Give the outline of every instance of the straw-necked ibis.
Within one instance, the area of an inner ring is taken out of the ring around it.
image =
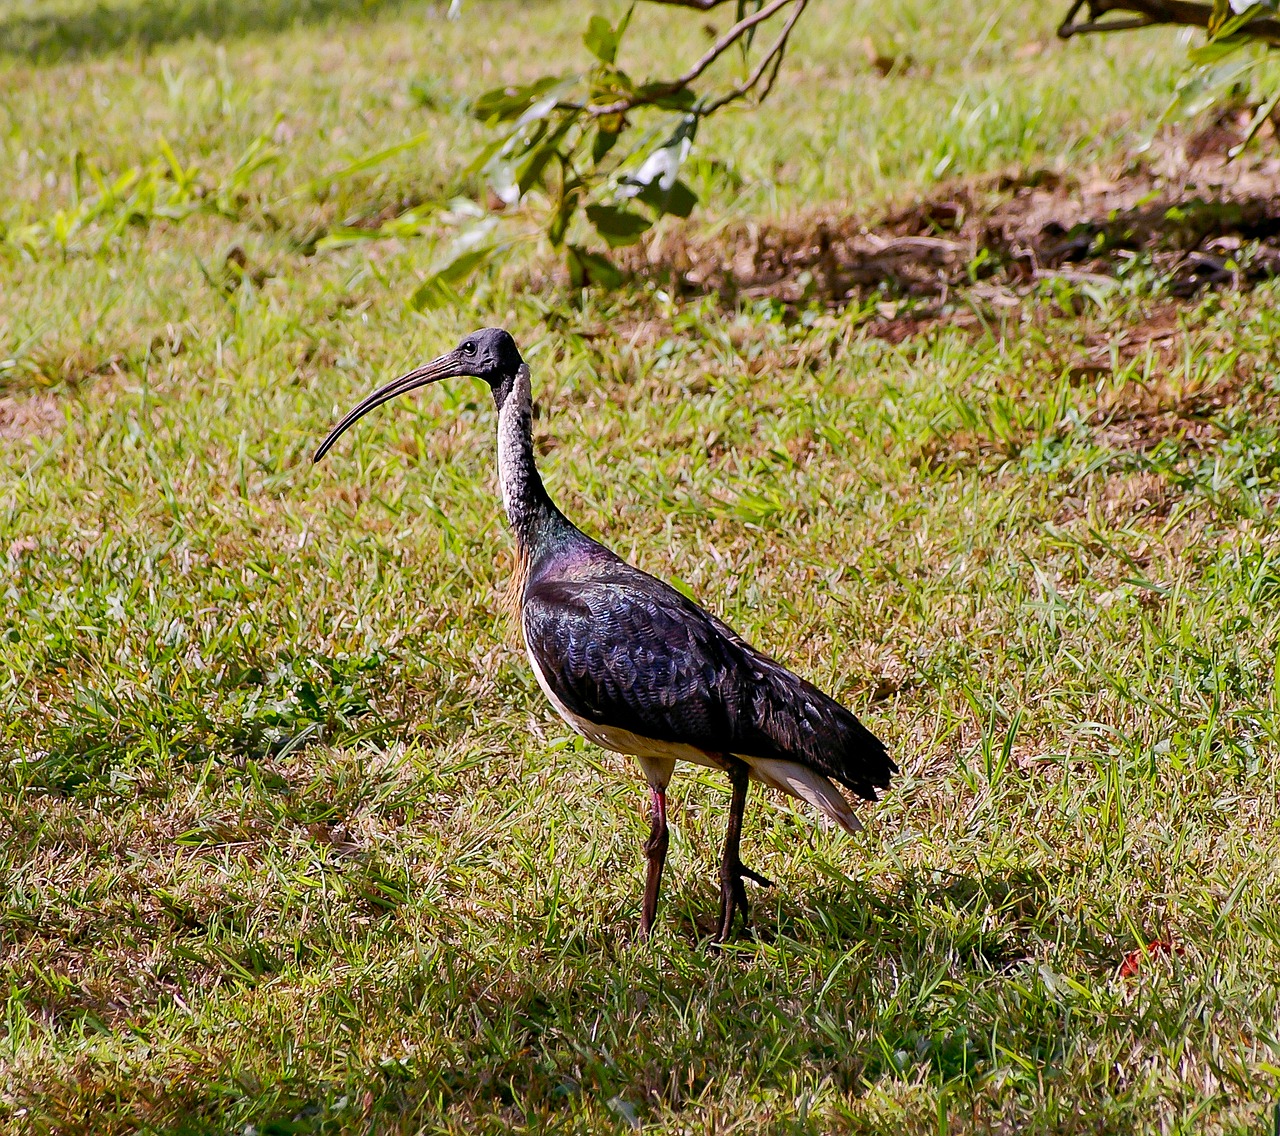
[[[743,877],[770,884],[742,864],[739,853],[743,811],[751,779],[804,799],[852,834],[861,826],[835,782],[871,801],[897,770],[882,744],[844,707],[744,641],[728,626],[664,582],[624,562],[569,521],[549,498],[534,462],[530,373],[511,335],[493,327],[468,335],[457,348],[373,392],[339,422],[315,453],[317,462],[356,420],[397,395],[452,376],[476,376],[490,385],[498,416],[497,460],[503,500],[516,541],[521,624],[529,658],[540,686],[562,718],[586,739],[639,761],[651,791],[651,833],[645,848],[648,867],[640,930],[647,936],[654,924],[668,840],[666,789],[679,760],[725,771],[733,791],[720,872],[721,901],[717,943],[730,936],[736,912],[749,917]]]

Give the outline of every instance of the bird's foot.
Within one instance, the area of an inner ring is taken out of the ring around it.
[[[770,888],[776,886],[773,881],[759,874],[743,865],[739,865],[742,876],[753,881],[758,885],[763,887]]]
[[[735,915],[740,912],[744,929],[750,929],[749,905],[743,878],[749,879],[761,886],[774,887],[774,882],[748,868],[740,862],[721,867],[721,907],[718,933],[712,941],[717,947],[728,941],[732,935]]]

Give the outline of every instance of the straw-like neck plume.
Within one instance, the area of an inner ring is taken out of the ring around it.
[[[550,500],[536,466],[533,445],[531,379],[528,366],[521,362],[509,380],[495,387],[494,396],[498,411],[497,463],[503,502],[523,560],[536,553],[540,544],[568,522]]]

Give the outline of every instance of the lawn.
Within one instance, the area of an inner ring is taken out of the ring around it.
[[[1280,285],[1171,291],[1154,262],[954,289],[926,308],[885,291],[842,305],[671,292],[643,275],[618,294],[575,294],[536,251],[481,279],[463,305],[418,313],[405,304],[451,235],[437,213],[394,240],[351,233],[482,186],[463,172],[483,132],[465,113],[465,96],[579,57],[588,5],[467,0],[455,21],[437,3],[0,0],[0,815],[0,1130],[15,1133],[751,1132],[1268,1133],[1280,1122],[1280,420],[1276,380]],[[686,768],[672,786],[673,839],[657,936],[637,941],[647,802],[635,767],[572,736],[538,692],[505,598],[513,551],[495,489],[493,407],[480,383],[445,383],[364,420],[320,467],[309,456],[336,418],[371,388],[489,323],[510,328],[533,368],[543,475],[564,511],[635,564],[680,583],[755,643],[847,702],[888,744],[902,772],[852,840],[787,800],[751,795],[743,857],[778,886],[752,892],[756,936],[711,951],[725,780]],[[921,201],[1005,192],[1052,173],[1065,193],[1148,168],[1177,149],[1180,126],[1146,150],[1186,58],[1172,31],[1058,44],[1055,10],[1031,3],[829,3],[802,28],[774,98],[759,114],[724,114],[700,138],[690,174],[705,201],[683,235],[708,244],[753,227],[802,228],[816,215],[868,222]],[[638,75],[703,48],[702,19],[644,9],[627,64]]]

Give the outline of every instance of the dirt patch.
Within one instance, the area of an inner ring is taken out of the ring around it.
[[[78,343],[68,346],[54,343],[40,348],[0,375],[0,395],[7,396],[0,401],[7,403],[16,401],[17,396],[30,391],[33,403],[43,394],[58,388],[74,389],[107,375],[120,376],[127,359],[122,353],[114,353],[104,356],[93,351],[90,346]]]
[[[1263,414],[1266,395],[1258,386],[1252,369],[1241,362],[1232,372],[1205,383],[1186,385],[1174,380],[1170,366],[1157,368],[1153,379],[1144,383],[1133,377],[1101,394],[1090,420],[1100,441],[1113,450],[1136,452],[1151,450],[1166,439],[1175,438],[1184,449],[1202,449],[1221,435],[1221,429],[1216,420],[1229,409],[1242,403]],[[1147,349],[1169,357],[1178,352],[1184,339],[1180,328],[1165,329],[1156,320],[1153,326],[1127,340],[1122,332],[1119,353],[1123,359]]]
[[[1166,479],[1150,471],[1113,475],[1105,482],[1100,498],[1103,512],[1107,519],[1113,523],[1127,518],[1150,515],[1157,517],[1167,517],[1175,497],[1174,490]]]
[[[1266,152],[1232,164],[1225,153],[1239,138],[1238,122],[1228,117],[1200,134],[1166,144],[1157,156],[1107,177],[1035,171],[949,187],[929,198],[870,221],[844,213],[817,212],[779,223],[740,222],[705,240],[688,227],[669,231],[631,252],[626,267],[640,274],[664,277],[681,292],[717,292],[727,297],[773,297],[788,303],[821,302],[838,306],[879,293],[888,301],[905,297],[943,302],[957,288],[1012,307],[1024,287],[1048,276],[1083,283],[1124,274],[1139,261],[1153,266],[1171,297],[1186,298],[1207,287],[1246,287],[1280,272],[1280,161],[1273,138],[1262,144]],[[880,315],[889,339],[909,334],[889,302]]]
[[[1093,417],[1098,426],[1097,440],[1111,450],[1129,452],[1142,452],[1152,449],[1168,438],[1177,439],[1184,448],[1195,450],[1204,448],[1221,434],[1211,416],[1226,406],[1225,395],[1214,398],[1181,398],[1171,405],[1163,405],[1153,399],[1154,405],[1124,406],[1112,411],[1099,409]]]
[[[21,399],[9,397],[0,399],[0,438],[11,439],[32,436],[47,436],[55,432],[63,421],[61,401],[53,395],[40,395]]]
[[[1186,317],[1175,302],[1164,302],[1145,310],[1134,327],[1096,329],[1087,333],[1080,344],[1069,342],[1045,344],[1043,361],[1052,375],[1066,377],[1081,390],[1072,398],[1093,443],[1119,453],[1149,453],[1170,441],[1182,455],[1205,450],[1221,440],[1230,429],[1223,420],[1233,412],[1244,410],[1263,419],[1274,399],[1256,358],[1240,357],[1228,371],[1204,372],[1178,365],[1183,355],[1225,351],[1228,345],[1209,334],[1186,326]],[[1039,428],[1033,425],[1006,429],[960,428],[935,435],[922,444],[915,464],[931,469],[949,466],[994,468],[1017,457],[1037,436]],[[1023,392],[1024,374],[1016,370],[1002,377],[996,396],[1015,403]],[[1124,367],[1126,361],[1149,356],[1151,365]],[[1053,429],[1068,432],[1078,428],[1065,418]]]

